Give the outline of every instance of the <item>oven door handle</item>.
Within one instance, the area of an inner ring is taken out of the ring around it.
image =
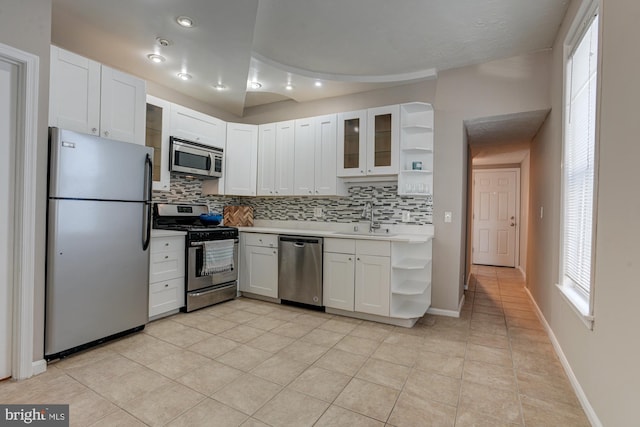
[[[190,242],[190,247],[204,246],[205,242],[203,241],[200,241],[196,242]],[[238,238],[235,238],[234,240],[234,244],[240,243]],[[233,240],[231,239],[221,239],[224,240]]]

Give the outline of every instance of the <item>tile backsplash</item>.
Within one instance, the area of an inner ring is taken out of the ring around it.
[[[282,197],[247,197],[202,195],[201,180],[184,178],[172,174],[170,192],[153,192],[154,201],[176,203],[203,203],[208,205],[210,210],[222,212],[224,205],[246,205],[254,207],[254,218],[258,220],[277,220],[318,221],[348,223],[360,221],[365,203],[369,201],[374,205],[374,219],[384,224],[397,224],[402,222],[402,211],[411,211],[411,224],[418,225],[432,224],[433,205],[431,196],[423,197],[397,196],[397,182],[375,183],[350,183],[348,189],[348,197],[302,197],[298,196]],[[317,206],[322,208],[323,217],[314,217],[314,210]]]

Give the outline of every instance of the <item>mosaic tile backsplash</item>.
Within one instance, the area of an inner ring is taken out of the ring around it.
[[[397,183],[362,184],[351,183],[346,197],[246,197],[202,195],[201,180],[185,178],[172,174],[170,192],[154,192],[154,201],[176,203],[203,203],[209,206],[210,211],[222,212],[224,205],[245,205],[254,207],[254,220],[277,220],[318,221],[347,223],[360,221],[362,212],[366,202],[372,202],[374,209],[374,219],[384,224],[397,224],[401,223],[403,209],[411,212],[411,224],[418,225],[432,224],[433,205],[431,196],[423,197],[413,197],[397,196]],[[322,207],[323,216],[319,218],[313,216],[315,207]]]

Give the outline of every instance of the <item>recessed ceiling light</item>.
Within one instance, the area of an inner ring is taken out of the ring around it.
[[[286,90],[291,91],[293,89],[293,85],[291,83],[287,83],[285,87]]]
[[[173,43],[169,40],[164,38],[158,37],[157,36],[156,41],[160,46],[165,47],[166,47],[172,44]]]
[[[323,85],[321,81],[315,81],[314,85],[317,87],[322,87],[322,85]]]
[[[156,54],[150,54],[146,57],[150,60],[155,63],[161,63],[165,61],[165,59],[163,56]]]
[[[220,83],[217,84],[213,86],[215,90],[222,91],[226,89],[226,86]]]
[[[262,86],[262,84],[256,81],[252,81],[249,83],[249,87],[252,89],[260,89]]]
[[[187,28],[191,28],[195,25],[193,19],[187,16],[180,16],[176,18],[176,22],[183,27]]]
[[[177,74],[178,78],[185,81],[189,80],[193,77],[190,74],[181,72]]]

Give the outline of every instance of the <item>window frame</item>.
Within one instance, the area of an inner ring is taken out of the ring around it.
[[[559,274],[557,286],[562,296],[588,329],[593,330],[594,322],[595,271],[596,247],[599,148],[600,97],[601,87],[601,60],[602,56],[601,35],[602,22],[600,18],[600,6],[598,0],[584,0],[567,34],[564,45],[563,58],[563,92],[562,115],[562,142],[560,220],[559,247]],[[564,229],[565,221],[565,190],[567,184],[565,178],[565,163],[568,140],[567,136],[569,129],[568,125],[571,90],[571,73],[568,67],[578,46],[586,34],[596,16],[598,16],[598,48],[596,86],[594,148],[594,176],[592,200],[592,210],[590,272],[590,285],[588,294],[579,286],[565,277]]]

